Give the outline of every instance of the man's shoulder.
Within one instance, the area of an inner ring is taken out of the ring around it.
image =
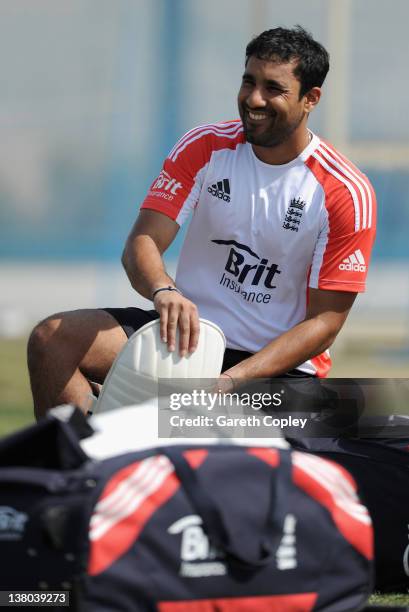
[[[349,212],[354,220],[353,225],[355,230],[372,228],[375,218],[376,197],[372,186],[367,176],[350,160],[327,141],[319,139],[317,145],[305,161],[306,164],[322,187],[325,194],[326,209],[331,213],[344,216]]]
[[[333,177],[334,181],[343,184],[346,178],[353,182],[371,186],[369,179],[349,158],[337,149],[334,145],[319,137],[317,140],[317,145],[306,161],[307,165],[317,167],[319,164],[321,173],[328,176]]]
[[[244,136],[242,123],[239,118],[234,120],[200,125],[193,128],[184,134],[178,141],[170,152],[168,158],[173,161],[182,155],[187,156],[195,155],[200,152],[208,157],[213,151],[228,148],[232,149],[236,148],[237,144],[244,142]]]

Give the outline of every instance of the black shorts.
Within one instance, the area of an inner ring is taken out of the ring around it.
[[[118,323],[123,329],[128,338],[136,331],[149,322],[159,318],[159,314],[154,310],[146,311],[136,307],[130,307],[126,308],[102,308],[117,320]],[[227,370],[252,355],[252,353],[233,349],[226,348],[224,357],[222,371]],[[291,377],[309,378],[313,376],[295,369],[285,374],[280,376],[280,378],[286,377],[293,378]]]

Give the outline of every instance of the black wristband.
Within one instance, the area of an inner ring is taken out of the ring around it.
[[[153,301],[155,297],[159,292],[166,291],[175,291],[182,295],[181,291],[177,288],[169,285],[169,286],[164,287],[156,289],[153,293],[152,295],[152,299]]]

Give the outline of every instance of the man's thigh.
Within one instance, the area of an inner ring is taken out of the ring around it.
[[[74,373],[77,366],[84,376],[98,383],[102,383],[115,358],[127,341],[127,337],[124,331],[112,315],[102,309],[81,309],[73,311],[62,312],[51,316],[38,326],[43,339],[44,350],[57,362],[60,369],[67,376]]]
[[[103,311],[109,313],[122,328],[128,338],[135,332],[147,323],[159,318],[159,314],[154,310],[146,311],[142,309],[134,307],[130,307],[126,308],[104,308]]]
[[[77,330],[77,335],[81,336],[81,343],[85,344],[80,365],[81,372],[90,380],[102,384],[114,360],[131,335],[141,327],[159,316],[155,311],[147,311],[137,308],[105,308],[91,311],[84,310],[66,314],[71,315],[70,322]]]

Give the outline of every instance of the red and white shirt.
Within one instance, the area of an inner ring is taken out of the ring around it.
[[[228,347],[254,353],[304,319],[306,313],[307,287],[329,290],[363,292],[375,233],[376,204],[374,191],[366,176],[330,145],[313,134],[310,143],[297,158],[284,165],[270,165],[259,160],[245,139],[241,120],[197,127],[182,137],[169,154],[159,175],[152,185],[142,206],[165,214],[181,225],[193,213],[178,263],[176,283],[185,296],[198,306],[200,316],[218,324],[224,330]],[[330,367],[330,357],[327,351],[298,367],[303,371],[325,377]]]

